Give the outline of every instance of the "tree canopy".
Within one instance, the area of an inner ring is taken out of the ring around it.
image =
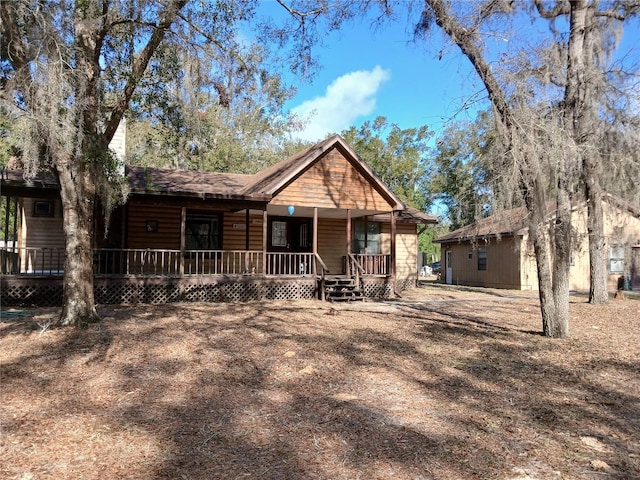
[[[133,106],[136,116],[152,128],[170,125],[172,134],[164,139],[186,163],[191,153],[197,152],[202,137],[195,120],[211,114],[211,96],[216,92],[216,105],[226,109],[241,91],[246,98],[252,98],[261,88],[282,94],[277,77],[269,73],[268,56],[260,47],[264,44],[257,35],[253,41],[243,34],[242,27],[255,20],[256,0],[220,0],[214,3],[191,2],[187,0],[96,2],[46,0],[35,3],[23,0],[0,3],[1,30],[0,55],[3,90],[1,99],[3,112],[23,125],[17,142],[28,176],[46,168],[58,179],[61,189],[66,254],[64,269],[64,305],[59,324],[76,325],[98,320],[93,294],[92,243],[96,202],[99,196],[104,207],[111,205],[122,182],[122,173],[108,146],[126,112]],[[267,21],[262,35],[274,34],[275,25]],[[278,105],[277,95],[270,95],[276,102],[262,106],[262,112]],[[252,107],[247,109],[247,116],[259,111]]]
[[[451,123],[438,138],[433,156],[433,165],[428,186],[430,196],[436,201],[445,206],[447,219],[453,230],[472,223],[478,219],[489,215],[492,211],[493,194],[491,158],[495,132],[491,115],[482,111],[474,122],[464,121]]]
[[[426,125],[417,128],[401,129],[397,124],[392,124],[384,117],[378,117],[373,121],[365,121],[360,128],[352,127],[341,132],[341,136],[351,145],[358,154],[391,189],[396,194],[404,201],[421,210],[425,210],[428,206],[429,200],[426,195],[428,155],[429,151],[428,142],[433,134]]]

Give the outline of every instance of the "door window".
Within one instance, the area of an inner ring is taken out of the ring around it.
[[[287,247],[287,222],[281,221],[273,221],[272,224],[271,242],[272,246],[279,247]]]

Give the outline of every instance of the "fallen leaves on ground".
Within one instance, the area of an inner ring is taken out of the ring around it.
[[[640,300],[612,300],[606,305],[588,305],[583,297],[571,297],[569,339],[557,340],[542,338],[537,296],[529,293],[429,285],[409,291],[400,300],[329,305],[317,301],[119,306],[101,307],[103,321],[86,329],[46,329],[56,312],[55,308],[4,312],[0,324],[0,390],[1,452],[0,477],[11,479],[162,479],[490,479],[640,479]]]

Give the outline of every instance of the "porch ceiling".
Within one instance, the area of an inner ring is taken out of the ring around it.
[[[267,208],[268,215],[273,216],[288,216],[309,218],[313,218],[313,207],[294,206],[295,209],[293,215],[288,214],[288,206],[270,205]],[[318,208],[318,217],[322,218],[343,219],[347,218],[347,209],[336,209]],[[361,210],[351,209],[351,218],[356,218],[373,215],[382,214],[389,214],[390,212],[371,210]],[[262,211],[258,210],[251,210],[251,214],[262,214]]]

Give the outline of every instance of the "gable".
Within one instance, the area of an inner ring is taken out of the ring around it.
[[[275,205],[291,205],[311,207],[388,211],[392,211],[395,201],[376,188],[375,184],[367,179],[364,172],[358,169],[339,149],[335,147],[329,150],[283,188],[275,194],[270,204]]]

